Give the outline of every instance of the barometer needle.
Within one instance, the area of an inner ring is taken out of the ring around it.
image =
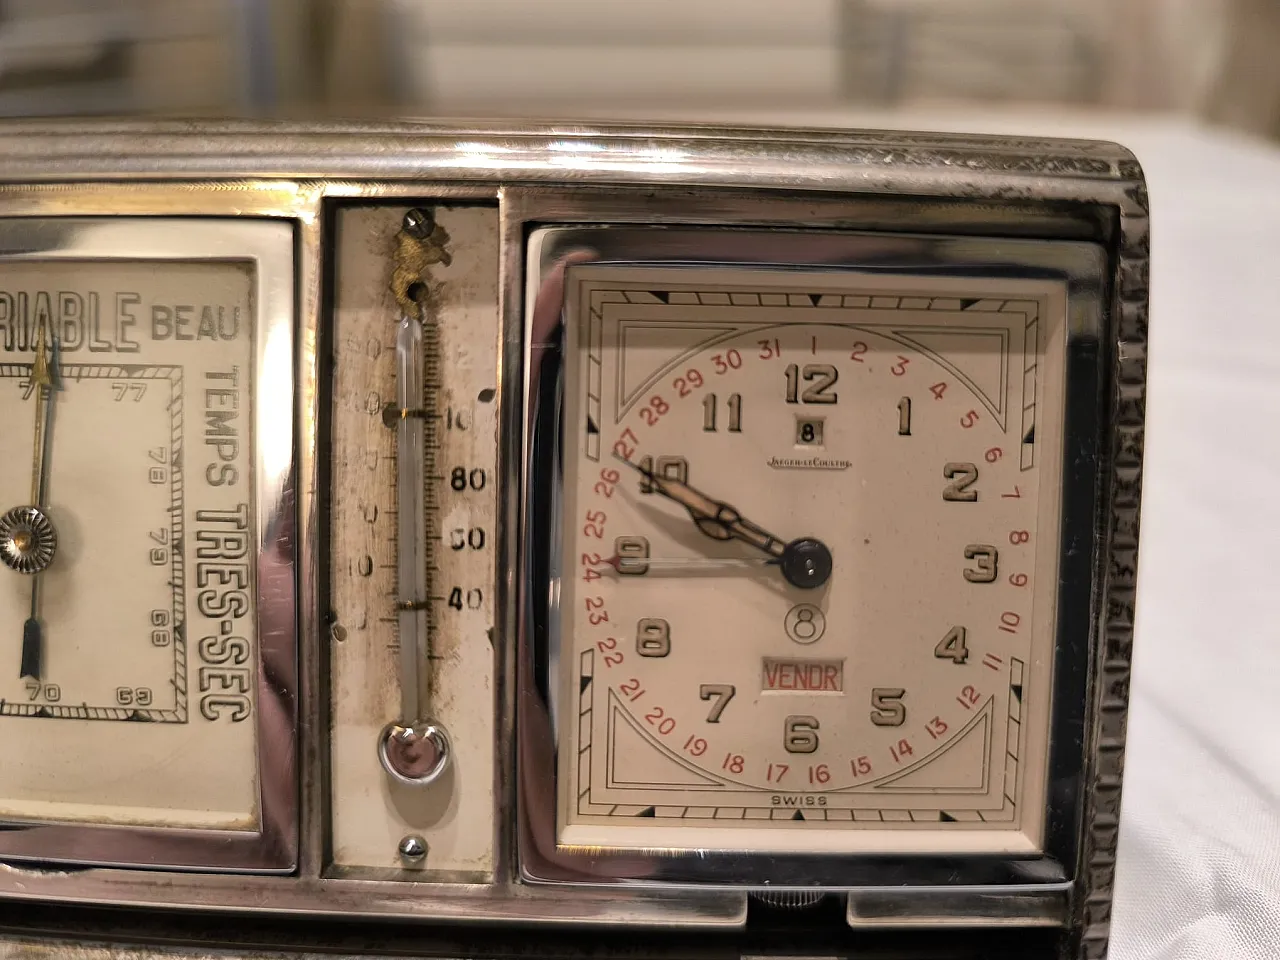
[[[47,486],[47,466],[54,402],[54,374],[57,364],[57,341],[53,340],[53,361],[51,366],[46,340],[47,326],[41,322],[37,332],[38,339],[31,377],[36,396],[33,452],[31,504],[40,512],[44,511]],[[42,629],[39,617],[41,576],[37,572],[32,579],[29,618],[24,622],[20,674],[20,678],[40,679],[43,642]]]

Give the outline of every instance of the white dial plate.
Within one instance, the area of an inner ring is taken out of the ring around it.
[[[241,263],[52,261],[4,264],[0,275],[0,512],[31,502],[38,395],[31,382],[36,331],[43,329],[57,359],[48,428],[46,509],[59,538],[54,560],[39,577],[38,616],[43,637],[38,676],[19,676],[25,623],[31,615],[32,577],[0,566],[0,818],[254,829],[259,821],[256,748],[256,544],[253,463],[254,276],[250,265]]]
[[[1054,283],[709,269],[600,266],[571,267],[568,277],[569,344],[560,649],[560,841],[571,845],[860,852],[1033,852],[1042,847],[1059,516],[1065,298]],[[792,585],[777,562],[784,544],[807,537],[828,548],[833,568],[816,588]],[[708,499],[736,510],[707,516]],[[647,477],[672,481],[665,496]]]

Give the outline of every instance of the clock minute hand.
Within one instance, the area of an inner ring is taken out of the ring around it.
[[[655,491],[685,507],[699,530],[708,537],[719,540],[739,539],[777,558],[782,559],[787,543],[746,518],[732,505],[712,498],[683,481],[658,475],[616,454],[618,459],[642,474]]]

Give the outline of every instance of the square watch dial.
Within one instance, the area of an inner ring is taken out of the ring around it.
[[[866,275],[849,272],[586,263],[566,271],[566,383],[559,729],[559,841],[562,845],[894,854],[1035,853],[1042,851],[1055,626],[1065,345],[1065,287],[1058,281]]]

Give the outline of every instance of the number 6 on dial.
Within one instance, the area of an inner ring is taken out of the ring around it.
[[[802,716],[798,715],[786,717],[784,732],[784,746],[789,753],[810,754],[818,751],[819,743],[818,730],[820,725],[818,719],[812,716]]]

